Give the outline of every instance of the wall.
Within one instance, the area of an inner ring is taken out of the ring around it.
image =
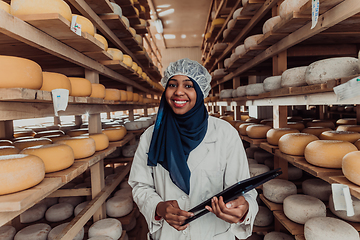
[[[165,70],[167,66],[168,66],[170,62],[173,62],[179,59],[186,58],[197,61],[202,64],[201,59],[202,51],[201,53],[200,47],[191,47],[187,48],[173,48],[161,49],[162,61],[163,69]]]

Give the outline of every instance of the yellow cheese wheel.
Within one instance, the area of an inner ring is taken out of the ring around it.
[[[109,88],[105,89],[106,95],[105,93],[105,98],[103,99],[108,100],[120,101],[121,97],[121,93],[120,90],[116,89],[112,89]]]
[[[312,134],[318,137],[320,136],[322,132],[326,131],[330,131],[332,130],[331,128],[323,127],[309,127],[304,129],[300,132],[305,133],[307,133]]]
[[[43,160],[45,167],[45,172],[47,173],[59,171],[67,168],[71,166],[74,162],[74,153],[71,147],[67,145],[63,144],[49,144],[51,145],[35,146],[26,148],[22,150],[20,154],[34,155],[38,157]]]
[[[204,37],[205,39],[206,40],[210,38],[211,36],[211,32],[207,32]]]
[[[104,50],[107,51],[108,47],[108,43],[106,39],[106,38],[99,34],[97,34],[95,33],[94,37],[104,45]]]
[[[220,119],[222,119],[229,122],[234,120],[234,117],[232,116],[226,115],[228,116],[220,116]]]
[[[109,139],[107,135],[103,133],[92,133],[88,135],[91,138],[95,141],[96,151],[100,151],[105,149],[108,148],[109,144]]]
[[[147,79],[147,75],[144,71],[141,75],[141,76],[143,79]]]
[[[140,8],[141,12],[146,12],[146,10],[144,6],[142,5],[140,5]],[[140,19],[140,23],[141,21],[142,20],[144,19]]]
[[[40,90],[47,91],[51,91],[55,89],[65,89],[69,90],[69,95],[71,95],[71,83],[68,77],[62,74],[51,72],[43,72],[43,83],[41,88],[40,89]]]
[[[131,68],[136,72],[138,68],[138,64],[135,62],[133,62]]]
[[[246,136],[247,134],[246,130],[248,126],[253,125],[255,125],[255,123],[244,123],[239,126],[239,130],[238,130],[241,135]]]
[[[353,143],[357,140],[360,139],[360,133],[355,132],[343,131],[326,131],[322,132],[319,138],[322,140],[338,140],[347,141]]]
[[[140,98],[139,94],[138,93],[134,93],[133,96],[133,102],[138,102]]]
[[[83,128],[79,129],[73,129],[66,132],[66,134],[70,136],[70,137],[74,137],[82,135],[88,133],[88,128]]]
[[[137,102],[143,103],[143,99],[144,99],[142,95],[139,95],[139,101]]]
[[[141,26],[145,26],[146,28],[147,24],[146,20],[142,19],[138,19],[140,20],[140,24]]]
[[[288,122],[287,124],[287,128],[296,129],[300,131],[302,131],[305,127],[305,125],[303,123],[299,122]]]
[[[286,154],[293,155],[301,156],[304,155],[304,152],[307,145],[311,142],[320,139],[314,135],[306,133],[289,133],[280,137],[278,145],[280,151]]]
[[[99,98],[103,99],[105,96],[105,86],[103,84],[99,84],[94,83],[90,84],[92,85],[92,91],[90,97]]]
[[[252,124],[254,125],[249,125],[246,129],[246,133],[248,137],[253,138],[257,138],[255,139],[262,138],[266,138],[267,130],[268,132],[271,128],[270,126],[259,124]]]
[[[127,97],[127,101],[133,101],[133,92],[127,91],[126,90]]]
[[[110,142],[114,141],[118,141],[124,138],[127,133],[127,131],[125,127],[123,126],[119,126],[121,127],[113,128],[109,128],[102,130],[102,133],[106,134],[109,139]]]
[[[214,19],[211,24],[213,26],[223,25],[225,23],[226,19],[222,18],[216,18],[218,19]]]
[[[343,119],[338,119],[336,122],[337,125],[356,125],[357,123],[357,119],[355,118],[341,118]]]
[[[22,15],[31,14],[54,13],[58,13],[70,22],[71,22],[72,18],[72,15],[71,10],[69,6],[65,1],[61,0],[30,0],[32,1],[24,0],[12,0],[11,3],[11,14],[15,16]]]
[[[270,129],[266,134],[267,141],[269,144],[277,146],[280,138],[281,137],[286,134],[291,133],[298,133],[300,132],[296,129],[288,128],[272,128],[274,129]]]
[[[143,71],[141,67],[138,67],[137,72],[140,76],[142,75]]]
[[[128,18],[124,16],[121,17],[121,18],[126,27],[129,28],[130,26],[130,24]]]
[[[1,75],[0,88],[23,88],[36,89],[36,90],[40,89],[43,83],[42,69],[36,62],[23,58],[16,57],[10,56],[0,56],[0,69]]]
[[[129,28],[130,33],[133,35],[134,38],[136,34],[136,30],[134,28],[130,27]]]
[[[57,144],[64,144],[69,145],[72,149],[74,153],[74,157],[75,159],[79,159],[86,158],[91,156],[95,153],[96,149],[95,141],[91,138],[84,136],[76,136],[78,137],[73,137],[61,140],[54,142]]]
[[[347,131],[356,132],[360,132],[360,125],[340,125],[335,129],[338,131]]]
[[[360,151],[352,151],[354,152],[350,152],[345,155],[342,160],[342,171],[345,177],[350,181],[358,185],[360,185]]]
[[[130,67],[132,67],[133,62],[131,57],[128,55],[124,54],[123,56],[123,60],[124,64]]]
[[[142,46],[143,42],[142,36],[138,34],[135,35],[135,40],[136,40],[138,44]]]
[[[125,90],[120,90],[120,101],[127,101],[127,94]]]
[[[29,137],[34,137],[36,133],[32,130],[23,130],[15,132],[14,132],[13,136],[14,138]]]
[[[264,119],[260,121],[260,125],[261,124],[273,127],[273,119]]]
[[[69,79],[71,83],[71,96],[78,97],[88,97],[91,95],[92,89],[92,85],[90,81],[84,78],[73,77],[69,77]]]
[[[45,145],[52,144],[52,141],[50,139],[44,138],[30,138],[32,139],[28,139],[18,140],[14,142],[14,146],[21,150],[25,149],[24,148],[41,145]]]
[[[44,178],[45,174],[45,167],[43,162],[38,156],[19,154],[15,154],[11,155],[0,156],[0,195],[12,193],[24,190],[34,186],[41,182]]]
[[[60,130],[47,130],[45,131],[37,132],[34,137],[37,138],[53,135],[65,135],[64,131]]]
[[[355,145],[351,143],[346,141],[336,140],[317,140],[308,144],[305,149],[305,153],[304,153],[306,161],[316,166],[330,168],[341,168],[342,164],[342,160],[345,155],[350,152],[356,151],[358,150]]]
[[[139,10],[136,8],[134,8],[136,15],[139,16]]]
[[[1,9],[7,12],[8,13],[10,13],[10,5],[7,3],[3,1],[0,1],[0,9]]]
[[[1,156],[5,155],[18,154],[20,151],[20,149],[19,149],[14,146],[0,146],[0,154]]]
[[[311,122],[306,123],[307,127],[314,127],[318,126],[323,127],[327,127],[333,129],[335,128],[335,124],[331,121],[325,120],[314,120]]]
[[[108,48],[107,52],[113,57],[113,60],[116,60],[123,61],[123,54],[121,50],[114,48]]]
[[[13,145],[12,141],[8,140],[0,140],[0,146],[13,146]]]
[[[72,16],[76,16],[76,23],[81,24],[81,31],[84,32],[85,32],[93,36],[95,36],[95,28],[91,21],[85,17],[80,15],[74,14],[72,14]]]

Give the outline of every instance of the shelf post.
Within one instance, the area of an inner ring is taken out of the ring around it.
[[[241,106],[236,105],[234,108],[234,120],[241,120]],[[233,78],[233,89],[237,89],[240,85],[241,84],[240,81],[240,77],[237,77]]]
[[[132,108],[128,110],[129,112],[129,119],[130,121],[134,121],[134,112],[133,108]],[[131,86],[127,86],[127,91],[133,92],[133,87]]]
[[[360,105],[356,105],[356,114],[357,124],[360,124]]]
[[[273,107],[273,128],[283,128],[287,126],[287,106],[283,106],[275,105]]]

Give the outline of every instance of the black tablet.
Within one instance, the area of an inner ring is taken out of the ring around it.
[[[217,197],[222,196],[225,203],[235,199],[240,196],[249,191],[280,175],[282,174],[281,169],[279,168],[274,170],[249,178],[236,183],[219,193],[215,195]],[[204,206],[211,206],[211,199],[215,196],[213,196],[188,211],[194,213],[194,216],[187,219],[181,226],[185,225],[209,212]]]

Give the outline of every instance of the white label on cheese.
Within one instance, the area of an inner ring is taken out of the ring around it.
[[[75,33],[80,36],[81,36],[81,24],[80,24],[76,22],[77,18],[77,16],[73,16],[72,19],[70,29]]]
[[[346,210],[347,212],[347,216],[354,216],[354,210],[350,193],[349,188],[347,185],[339,184],[331,184],[332,190],[333,201],[334,203],[334,207],[336,211],[341,210]]]
[[[318,21],[319,13],[319,0],[312,0],[312,24],[311,29],[313,29],[316,25]]]
[[[58,111],[65,111],[67,107],[68,103],[69,94],[69,90],[67,89],[55,89],[53,90],[52,91],[52,96],[54,108],[55,116],[58,116]]]
[[[356,77],[345,83],[335,87],[333,89],[336,95],[337,95],[338,101],[340,101],[352,98],[358,96],[360,96],[360,77]]]

